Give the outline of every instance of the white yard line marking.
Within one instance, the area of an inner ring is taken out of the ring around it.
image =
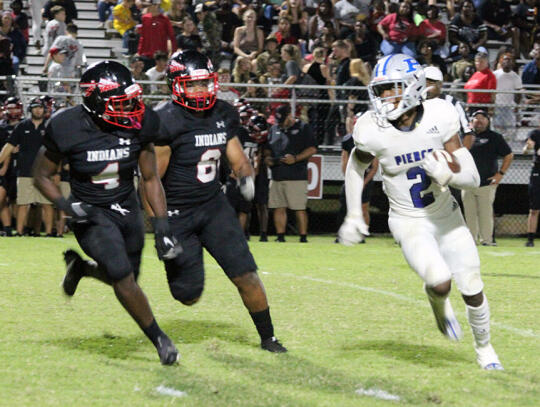
[[[331,280],[315,278],[307,276],[299,276],[288,273],[278,273],[281,275],[298,279],[340,286],[388,296],[407,302],[412,303],[426,307],[430,307],[427,301],[417,300],[417,299],[393,292],[359,285],[351,283],[339,282]],[[505,324],[496,322],[491,318],[491,324],[496,327],[505,330],[515,333],[523,337],[527,337],[540,338],[540,335],[532,330],[518,328]],[[271,274],[268,271],[267,274]]]
[[[514,256],[515,254],[515,252],[507,251],[498,252],[492,251],[494,252],[489,251],[484,254],[487,254],[496,257],[505,257]]]
[[[162,395],[176,397],[182,397],[187,396],[187,393],[183,391],[168,387],[161,385],[155,388],[157,393]]]
[[[380,389],[376,388],[370,388],[368,389],[360,388],[355,391],[356,394],[364,396],[374,397],[378,399],[393,401],[400,401],[401,399],[399,396],[392,394]]]

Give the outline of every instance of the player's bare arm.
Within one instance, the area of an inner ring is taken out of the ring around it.
[[[50,201],[55,202],[61,199],[62,195],[58,185],[53,180],[53,176],[57,173],[59,164],[62,157],[49,151],[45,147],[41,147],[36,158],[33,169],[34,184]]]
[[[241,144],[238,137],[234,137],[228,141],[226,151],[226,155],[230,165],[235,175],[239,178],[247,176],[254,176],[254,170],[250,163],[249,159],[244,152]]]
[[[230,165],[235,175],[236,175],[242,196],[248,201],[253,200],[255,193],[254,175],[255,173],[253,168],[248,158],[244,152],[238,137],[235,136],[227,142],[226,155]]]
[[[155,217],[166,217],[167,213],[166,203],[164,191],[158,174],[155,151],[154,148],[153,143],[147,143],[144,147],[140,154],[138,162],[142,177],[142,182],[145,198],[149,204]]]
[[[355,147],[352,151],[349,158],[345,174],[345,184],[347,207],[347,215],[344,222],[340,228],[338,234],[339,242],[349,246],[363,241],[365,236],[369,235],[368,227],[365,223],[362,212],[362,204],[361,199],[364,183],[364,173],[374,158],[372,154],[358,149]]]
[[[6,143],[0,152],[0,164],[6,161],[11,155],[11,154],[15,152],[15,146],[9,143]]]

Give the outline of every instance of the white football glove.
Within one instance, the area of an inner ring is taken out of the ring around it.
[[[450,181],[453,175],[453,173],[450,169],[445,159],[442,156],[438,161],[435,157],[435,154],[439,154],[443,152],[441,151],[435,150],[427,154],[421,166],[426,172],[435,182],[441,186],[445,187]]]
[[[368,227],[362,217],[353,217],[347,216],[345,219],[338,232],[338,239],[340,243],[347,246],[351,246],[355,244],[359,243],[363,241],[365,237],[369,235]]]
[[[255,195],[255,191],[254,178],[251,176],[243,176],[245,177],[240,177],[238,180],[238,185],[240,189],[240,192],[244,199],[249,202],[253,200]]]

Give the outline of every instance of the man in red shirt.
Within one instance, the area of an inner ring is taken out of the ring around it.
[[[489,65],[488,54],[482,50],[475,55],[475,62],[476,72],[470,77],[469,81],[465,84],[464,88],[472,90],[483,89],[491,89],[495,90],[497,85],[497,81],[494,73],[490,70]],[[469,109],[471,113],[476,110],[484,108],[485,109],[490,108],[495,99],[495,93],[467,92],[467,104],[482,104],[486,106],[471,106]]]
[[[177,48],[176,40],[172,26],[168,17],[162,14],[159,7],[162,0],[151,0],[152,4],[148,8],[148,12],[142,16],[142,23],[138,29],[140,35],[137,54],[144,58],[145,62],[145,70],[152,68],[155,64],[153,58],[154,53],[159,50],[165,52],[170,56]]]

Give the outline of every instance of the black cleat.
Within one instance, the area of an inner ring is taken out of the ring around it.
[[[268,238],[266,234],[261,234],[259,240],[261,242],[268,242]]]
[[[68,250],[64,252],[64,260],[66,264],[66,273],[62,282],[62,286],[64,293],[68,296],[73,296],[77,288],[77,286],[80,280],[84,275],[84,273],[81,266],[84,261],[78,253],[72,249],[68,249]]]
[[[275,337],[271,337],[261,342],[261,348],[270,352],[275,353],[285,353],[288,351],[287,350]]]
[[[179,353],[177,349],[173,343],[166,335],[163,335],[158,337],[157,341],[158,343],[157,349],[160,360],[162,365],[170,365],[174,364],[178,361],[180,357]]]
[[[526,242],[525,246],[528,247],[534,247],[534,241],[529,240],[529,241]]]

